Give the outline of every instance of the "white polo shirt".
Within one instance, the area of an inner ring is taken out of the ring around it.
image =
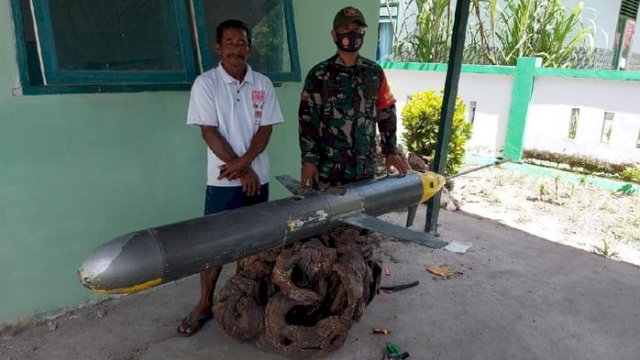
[[[187,124],[196,125],[204,125],[217,127],[219,132],[228,142],[235,153],[239,156],[243,155],[249,148],[253,137],[260,126],[276,124],[284,121],[273,85],[269,78],[253,70],[247,65],[247,72],[243,81],[239,82],[226,72],[220,64],[219,66],[203,73],[197,77],[192,87],[187,119]],[[218,180],[220,170],[218,166],[224,164],[208,147],[208,176],[207,184],[214,186],[242,186],[239,179],[231,181],[226,179]],[[265,150],[253,160],[251,166],[260,179],[260,183],[265,185],[269,180],[269,160]]]

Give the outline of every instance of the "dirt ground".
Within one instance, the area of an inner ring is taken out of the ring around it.
[[[498,221],[511,227],[516,228],[551,241],[581,249],[620,261],[640,265],[640,197],[636,185],[634,194],[626,194],[597,187],[592,184],[588,177],[582,177],[575,183],[561,177],[550,178],[517,172],[499,167],[494,167],[475,172],[455,179],[453,197],[462,201],[461,207],[463,211]]]

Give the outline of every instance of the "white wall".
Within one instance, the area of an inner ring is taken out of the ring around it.
[[[612,162],[640,163],[640,150],[636,146],[640,130],[640,82],[566,78],[537,77],[535,81],[532,98],[527,117],[524,140],[524,149],[537,149],[560,153],[588,155]],[[513,80],[512,76],[462,73],[459,85],[459,95],[467,105],[468,112],[470,101],[477,101],[473,133],[467,144],[468,153],[494,157],[502,153],[510,109]],[[399,70],[385,70],[398,103],[399,133],[403,132],[401,111],[407,100],[407,96],[419,91],[432,90],[440,91],[444,88],[445,72]],[[605,111],[615,113],[610,143],[606,144],[600,142]],[[569,139],[569,127],[572,108],[580,108],[580,116],[575,139]]]
[[[640,130],[640,83],[629,81],[613,81],[586,79],[546,78],[536,78],[531,105],[528,112],[524,143],[524,149],[537,149],[570,154],[580,154],[605,159],[614,162],[640,162],[640,149],[636,148],[636,144]],[[605,111],[615,113],[611,138],[608,144],[600,142]],[[572,108],[580,108],[580,115],[575,139],[569,139],[568,135]]]
[[[488,156],[495,156],[501,152],[504,144],[513,81],[512,77],[508,76],[463,73],[460,78],[458,94],[467,106],[467,119],[469,119],[470,101],[476,101],[476,110],[472,136],[467,144],[467,148],[470,153]],[[442,72],[435,72],[400,70],[385,70],[397,102],[399,125],[399,134],[403,132],[401,112],[410,94],[427,90],[434,90],[438,92],[444,89],[445,78],[446,74]]]

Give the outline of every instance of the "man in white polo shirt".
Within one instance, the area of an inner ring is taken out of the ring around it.
[[[247,61],[251,51],[251,31],[244,22],[237,20],[228,20],[219,24],[216,30],[216,43],[215,50],[221,59],[220,65],[198,76],[193,84],[186,123],[201,127],[202,137],[208,147],[208,164],[205,215],[268,201],[269,161],[265,149],[270,138],[273,125],[284,121],[272,83],[267,77],[252,70]],[[221,266],[200,272],[200,301],[190,314],[180,322],[177,331],[180,336],[192,336],[212,317],[213,295]]]

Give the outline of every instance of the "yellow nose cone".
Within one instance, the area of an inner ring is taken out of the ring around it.
[[[424,173],[418,173],[421,178],[423,186],[423,194],[421,202],[423,202],[434,196],[444,185],[446,181],[445,177],[437,173],[428,171]]]

